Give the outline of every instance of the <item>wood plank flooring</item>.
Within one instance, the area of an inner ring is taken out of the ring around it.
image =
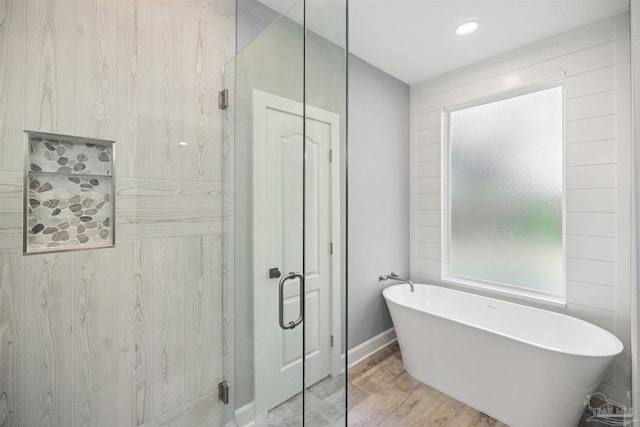
[[[418,381],[408,374],[404,369],[398,344],[394,342],[356,365],[349,369],[348,388],[348,402],[347,425],[351,427],[362,426],[407,427],[509,427],[509,426],[450,397]],[[587,420],[584,414],[577,427],[605,427],[601,423]]]
[[[461,403],[414,379],[404,369],[398,345],[394,343],[371,356],[349,370],[348,397],[348,414],[347,418],[349,426],[398,426],[407,427],[411,426],[430,427],[509,427],[504,424],[476,410]]]

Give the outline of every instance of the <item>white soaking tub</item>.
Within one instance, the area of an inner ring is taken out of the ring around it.
[[[387,287],[383,293],[393,321],[405,368],[416,379],[460,401],[513,427],[576,427],[583,412],[586,396],[593,392],[601,380],[604,372],[615,356],[622,352],[623,346],[618,338],[601,328],[573,317],[436,286],[416,284],[414,294],[406,283]]]

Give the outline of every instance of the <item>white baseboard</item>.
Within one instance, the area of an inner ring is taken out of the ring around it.
[[[376,352],[396,341],[396,336],[394,328],[391,328],[377,335],[348,351],[348,368],[350,368]]]
[[[246,427],[254,425],[255,421],[254,408],[254,403],[253,401],[235,410],[235,424],[240,427]]]

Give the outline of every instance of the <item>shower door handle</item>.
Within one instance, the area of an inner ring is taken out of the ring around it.
[[[302,323],[304,306],[304,283],[302,274],[293,272],[290,272],[282,277],[279,282],[279,324],[281,328],[285,330],[294,328]],[[299,278],[300,306],[300,312],[299,316],[295,321],[291,321],[286,324],[284,322],[284,291],[283,291],[285,282],[294,278]]]

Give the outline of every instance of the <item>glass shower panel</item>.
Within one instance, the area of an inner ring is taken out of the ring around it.
[[[235,72],[230,109],[234,117],[232,141],[227,164],[232,160],[233,172],[229,176],[233,181],[233,262],[232,288],[234,293],[233,334],[234,412],[226,417],[242,426],[253,422],[257,425],[302,425],[303,353],[303,329],[298,323],[302,316],[301,298],[303,262],[303,72],[303,34],[302,25],[283,15],[257,36],[253,34],[239,34],[239,38],[253,40],[237,54],[233,65]],[[239,14],[238,33],[246,32],[246,15]],[[287,13],[301,15],[303,4],[299,3]],[[244,3],[245,7],[264,11],[265,5]]]
[[[304,269],[306,282],[305,353],[305,424],[336,426],[346,424],[346,371],[344,354],[346,345],[346,241],[346,196],[346,47],[347,41],[346,0],[319,1],[307,0],[305,10],[305,233]]]
[[[227,109],[227,123],[231,129],[226,133],[224,171],[226,206],[233,208],[233,219],[225,222],[225,286],[228,323],[225,327],[226,343],[233,353],[225,362],[224,373],[232,388],[232,408],[226,411],[225,420],[242,425],[303,425],[311,423],[326,425],[345,425],[344,330],[345,300],[343,232],[345,228],[344,180],[346,107],[345,76],[345,28],[340,32],[331,26],[323,30],[323,25],[345,25],[345,2],[300,2],[291,7],[291,1],[259,2],[241,0],[238,4],[238,54],[226,67],[225,84],[231,91],[231,103]],[[320,23],[305,32],[305,10],[308,20]]]
[[[302,9],[300,0],[274,0],[262,2],[254,0],[236,0],[237,33],[236,48],[236,52],[240,52],[257,38],[271,25],[283,16],[286,16],[302,25]],[[296,12],[298,17],[291,16],[292,11]]]

